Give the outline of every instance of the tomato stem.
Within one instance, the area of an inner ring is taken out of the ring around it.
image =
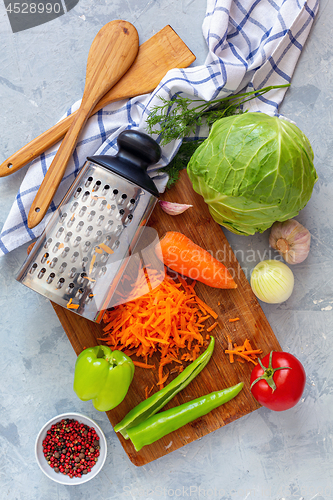
[[[273,379],[274,374],[277,370],[286,369],[293,369],[289,366],[273,368],[272,365],[272,359],[273,351],[271,351],[269,357],[269,366],[265,367],[260,359],[258,359],[260,365],[264,373],[252,382],[250,389],[260,380],[265,380],[274,393],[275,389],[276,391],[276,385]]]

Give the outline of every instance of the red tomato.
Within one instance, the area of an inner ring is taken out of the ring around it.
[[[262,405],[272,410],[279,411],[286,410],[295,406],[302,396],[306,380],[306,375],[303,366],[296,357],[289,353],[272,351],[260,361],[265,369],[261,367],[260,363],[253,369],[250,380],[251,386],[251,391],[256,400]],[[281,369],[279,367],[290,367]]]

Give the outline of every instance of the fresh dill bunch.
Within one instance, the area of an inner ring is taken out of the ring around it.
[[[160,144],[165,145],[176,139],[181,139],[195,133],[196,129],[205,123],[210,128],[215,121],[221,118],[242,112],[242,106],[250,100],[263,95],[271,90],[290,86],[289,83],[284,85],[270,86],[257,90],[228,96],[210,101],[206,101],[188,98],[177,94],[170,100],[161,97],[162,104],[158,106],[153,107],[147,119],[147,132],[150,134],[160,134]]]
[[[202,114],[198,112],[197,107],[192,109],[190,107],[193,101],[191,99],[177,95],[170,101],[161,97],[162,104],[153,108],[147,119],[148,128],[147,129],[149,134],[158,133],[161,135],[161,145],[165,145],[175,139],[188,136],[195,132],[195,128],[202,125]],[[158,125],[158,129],[153,128]]]

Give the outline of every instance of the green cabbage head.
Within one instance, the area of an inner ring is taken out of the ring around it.
[[[214,123],[208,137],[197,149],[191,158],[187,168],[188,175],[196,192],[202,195],[214,220],[234,233],[247,235],[265,231],[276,221],[283,221],[296,216],[309,200],[318,177],[313,164],[313,153],[309,140],[296,125],[286,120],[261,113],[248,112],[220,119]]]

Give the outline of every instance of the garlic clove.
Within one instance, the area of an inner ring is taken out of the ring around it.
[[[159,200],[159,203],[161,207],[167,214],[172,215],[178,215],[184,212],[189,208],[193,206],[193,205],[182,204],[170,202],[169,201]]]
[[[307,257],[310,250],[311,234],[306,228],[294,219],[292,219],[282,222],[275,222],[272,227],[269,238],[269,243],[271,247],[277,250],[287,263],[292,264],[297,264],[303,262]]]

